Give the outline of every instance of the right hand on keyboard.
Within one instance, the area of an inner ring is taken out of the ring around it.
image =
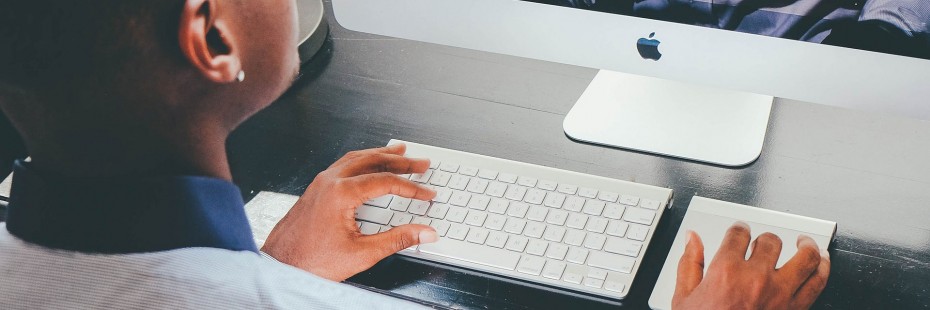
[[[797,242],[798,252],[782,268],[774,269],[782,246],[781,240],[773,234],[761,234],[754,243],[751,257],[747,261],[745,258],[750,241],[749,227],[742,223],[737,223],[729,229],[705,276],[704,273],[704,252],[701,240],[695,232],[688,232],[689,240],[679,265],[676,289],[673,299],[673,309],[809,309],[824,288],[829,275],[830,261],[826,251],[819,252],[815,242],[807,236],[800,236]]]
[[[316,177],[294,206],[275,227],[267,238],[262,250],[280,261],[334,281],[341,281],[369,268],[384,258],[401,250],[422,243],[434,242],[439,238],[431,226],[411,224],[399,226],[383,233],[367,236],[361,234],[355,222],[355,210],[367,200],[389,194],[426,201],[433,199],[436,193],[430,189],[398,176],[398,174],[424,173],[430,165],[429,160],[404,158],[406,147],[400,144],[389,147],[350,152]]]

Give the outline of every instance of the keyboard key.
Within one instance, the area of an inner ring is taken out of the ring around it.
[[[604,209],[606,204],[605,202],[596,200],[589,200],[584,204],[583,212],[587,214],[596,216],[600,216]]]
[[[627,195],[622,195],[619,200],[619,203],[632,206],[637,206],[639,202],[639,198],[635,196]]]
[[[586,225],[585,230],[596,233],[603,234],[605,230],[608,225],[608,220],[604,218],[590,217]]]
[[[451,226],[451,223],[445,221],[439,220],[432,220],[430,224],[430,226],[434,228],[437,232],[437,234],[441,237],[446,235]]]
[[[631,273],[636,260],[634,258],[600,252],[592,252],[588,259],[588,265],[594,267],[601,268],[624,273]]]
[[[395,197],[391,202],[389,206],[390,209],[393,210],[403,212],[407,211],[408,207],[411,202],[411,199],[402,197]]]
[[[609,235],[620,237],[624,236],[629,226],[629,224],[625,222],[619,221],[609,221],[608,228],[607,226],[606,233]]]
[[[445,163],[441,163],[439,166],[439,170],[447,172],[453,173],[457,172],[459,168],[459,164]]]
[[[380,225],[366,222],[362,222],[362,224],[360,227],[360,232],[364,235],[371,235],[379,233],[379,232],[381,226]]]
[[[365,203],[365,204],[382,208],[387,208],[391,201],[394,196],[395,195],[385,195],[371,200]]]
[[[483,226],[485,221],[487,217],[487,213],[479,211],[471,210],[473,211],[469,211],[464,223],[470,226],[477,226],[479,227]]]
[[[467,206],[468,202],[472,195],[465,192],[459,191],[453,191],[451,198],[450,196],[449,204],[463,207]]]
[[[599,250],[602,249],[606,240],[606,236],[599,234],[589,233],[585,240],[584,245],[587,248],[595,250]]]
[[[446,237],[457,240],[464,240],[467,236],[470,227],[460,224],[452,223],[448,231]]]
[[[490,196],[497,197],[499,198],[504,196],[507,190],[507,184],[499,182],[494,181],[492,182],[491,182],[486,191],[486,194]]]
[[[545,220],[549,210],[548,208],[540,206],[531,206],[527,215],[526,218],[530,220],[535,221],[541,222]]]
[[[607,270],[596,268],[589,268],[588,271],[587,277],[602,280],[606,280],[608,274]]]
[[[555,191],[557,188],[558,183],[554,181],[548,180],[539,180],[538,184],[536,186],[541,189],[548,191]]]
[[[470,179],[468,176],[460,175],[456,174],[451,177],[448,183],[448,187],[452,189],[461,190],[465,190],[469,183]]]
[[[538,257],[523,255],[519,262],[517,267],[517,271],[533,275],[540,275],[545,263],[545,259]]]
[[[526,249],[526,253],[538,256],[542,256],[544,255],[549,244],[548,242],[540,240],[530,240],[528,244]]]
[[[541,238],[547,225],[541,223],[535,222],[528,222],[524,230],[524,235],[534,238]]]
[[[531,188],[536,186],[538,180],[534,178],[519,176],[516,183],[523,186],[529,187]]]
[[[484,179],[493,180],[497,178],[498,172],[493,170],[485,169],[480,169],[478,173],[478,177]]]
[[[567,253],[569,248],[567,245],[556,243],[551,243],[546,253],[547,257],[560,260],[564,259]]]
[[[645,240],[647,236],[649,231],[649,227],[635,224],[630,224],[629,229],[627,233],[627,238],[634,240],[643,241]]]
[[[515,203],[510,203],[507,213],[508,216],[519,218],[524,218],[529,210],[529,205],[523,203],[517,202],[513,202]]]
[[[564,273],[563,277],[563,281],[576,284],[580,284],[583,280],[584,276],[587,272],[587,267],[581,265],[571,264],[567,264]]]
[[[569,211],[576,212],[580,212],[583,208],[586,202],[586,200],[582,198],[573,196],[572,197],[568,197],[568,198],[563,206],[564,209]]]
[[[545,199],[543,204],[548,207],[555,208],[561,208],[566,198],[566,196],[562,194],[553,192],[549,192],[551,193],[548,193]]]
[[[500,173],[498,176],[497,180],[505,183],[514,184],[517,180],[517,176],[513,174],[507,173]]]
[[[613,202],[617,202],[619,198],[619,194],[611,192],[603,191],[599,193],[598,198],[600,200],[613,203]]]
[[[466,242],[443,239],[438,242],[434,243],[420,245],[418,249],[421,252],[456,259],[487,266],[509,270],[514,270],[516,267],[521,255],[513,252],[496,249],[489,247]]]
[[[658,210],[661,206],[661,202],[655,200],[643,199],[640,202],[640,207],[641,207],[652,210]]]
[[[505,224],[504,231],[514,234],[522,234],[525,226],[526,225],[526,221],[520,219],[512,218],[508,218]]]
[[[588,250],[582,248],[572,247],[568,252],[566,260],[570,262],[580,264],[584,264],[588,256],[589,252]]]
[[[551,210],[546,218],[546,222],[552,224],[561,226],[565,224],[566,221],[568,216],[568,212],[561,210]]]
[[[425,201],[416,200],[412,200],[407,212],[417,215],[425,215],[430,207],[430,203]]]
[[[602,215],[603,216],[610,219],[621,219],[625,209],[625,207],[621,205],[612,203],[606,205],[604,211]]]
[[[467,209],[459,207],[449,207],[447,215],[445,218],[448,221],[458,223],[462,223],[465,219],[468,213]]]
[[[471,228],[468,233],[466,241],[477,244],[484,244],[490,232],[488,230],[480,228]]]
[[[509,205],[509,201],[504,199],[498,198],[492,198],[487,209],[489,212],[499,214],[505,214]]]
[[[585,278],[583,284],[586,286],[596,288],[601,288],[603,285],[603,280],[591,278]]]
[[[428,170],[422,174],[412,174],[410,178],[410,180],[418,183],[427,183],[430,179],[432,175],[434,170],[430,169]]]
[[[435,188],[436,193],[437,193],[436,197],[434,197],[433,201],[436,202],[443,203],[447,203],[450,198],[451,198],[452,192],[450,189],[439,187],[440,188]]]
[[[568,229],[568,230],[564,239],[563,242],[567,244],[577,246],[581,246],[586,236],[585,232],[580,230]]]
[[[574,185],[564,184],[559,184],[557,188],[557,191],[564,194],[573,195],[577,193],[578,187]]]
[[[485,223],[485,227],[492,230],[498,231],[502,230],[506,223],[507,217],[499,215],[489,214],[487,219]]]
[[[585,227],[588,217],[588,216],[576,213],[571,213],[569,216],[568,220],[566,225],[571,228],[579,229],[583,229]]]
[[[614,237],[609,237],[604,247],[603,246],[604,251],[612,253],[625,255],[631,257],[638,257],[642,244],[641,242],[634,241],[632,240]]]
[[[466,190],[473,193],[481,194],[485,192],[488,187],[490,183],[488,180],[477,178],[471,178]]]
[[[589,198],[596,198],[597,196],[598,190],[595,189],[582,187],[578,191],[578,195],[582,197]]]
[[[619,293],[623,291],[625,287],[625,285],[618,281],[607,280],[604,284],[604,289],[610,291],[617,292]]]
[[[379,231],[379,233],[382,233],[387,231],[390,230],[391,226],[380,226]]]
[[[529,239],[525,237],[519,236],[510,236],[505,247],[508,250],[518,252],[523,252],[529,241]]]
[[[467,207],[471,209],[482,210],[482,211],[486,209],[489,203],[491,198],[487,196],[479,195],[473,195],[468,204]]]
[[[449,206],[445,204],[439,203],[435,204],[433,204],[427,214],[429,217],[437,219],[444,219],[449,209]]]
[[[430,164],[429,169],[438,169],[440,162],[437,160],[430,160]]]
[[[657,212],[649,210],[640,208],[628,208],[626,211],[623,219],[629,222],[637,223],[645,225],[651,225]]]
[[[452,176],[452,174],[448,172],[441,171],[437,171],[432,174],[432,176],[429,181],[429,184],[434,185],[446,187],[449,182]]]
[[[557,242],[561,242],[566,232],[566,229],[558,226],[548,225],[543,236],[543,238],[549,241]]]
[[[527,191],[527,188],[522,186],[516,185],[509,185],[507,191],[504,196],[506,198],[512,200],[518,201],[522,201]]]
[[[387,225],[390,221],[394,214],[394,212],[376,207],[366,206],[364,205],[357,208],[356,213],[356,218],[364,221],[371,222],[383,225]]]
[[[547,278],[552,279],[558,280],[562,278],[562,275],[566,267],[566,263],[555,261],[550,260],[547,261],[542,273],[542,276]]]
[[[497,248],[502,248],[506,245],[509,235],[505,233],[494,231],[496,232],[491,232],[486,242],[486,245]]]
[[[392,219],[389,225],[394,227],[403,225],[410,224],[413,219],[413,216],[409,214],[403,213],[396,213],[392,218]]]
[[[431,221],[431,219],[424,217],[423,217],[417,216],[419,217],[414,217],[413,222],[412,220],[411,224],[430,225]]]
[[[528,203],[537,205],[542,204],[546,196],[546,192],[542,190],[531,188],[527,192],[523,200]]]
[[[478,173],[478,168],[467,166],[461,166],[458,172],[461,174],[469,176],[476,176]]]

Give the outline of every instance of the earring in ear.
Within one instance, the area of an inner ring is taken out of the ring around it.
[[[245,78],[245,72],[243,71],[241,71],[237,74],[236,79],[239,82],[243,82]]]

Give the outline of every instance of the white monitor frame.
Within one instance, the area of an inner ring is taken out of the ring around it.
[[[609,70],[802,101],[864,110],[928,120],[930,115],[930,60],[893,55],[703,27],[512,0],[332,0],[337,23],[351,30],[574,65]],[[653,32],[661,42],[663,55],[661,61],[643,60],[637,52],[635,42]]]

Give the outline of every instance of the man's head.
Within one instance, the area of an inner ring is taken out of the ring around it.
[[[296,5],[293,0],[114,0],[80,1],[63,0],[41,1],[0,0],[0,105],[22,135],[34,160],[50,168],[84,175],[99,171],[133,172],[134,167],[145,169],[171,167],[181,172],[198,173],[198,161],[211,161],[219,158],[191,158],[198,156],[216,157],[216,147],[222,151],[226,136],[239,124],[280,96],[296,76],[298,66]],[[241,72],[245,74],[244,82],[236,81]]]

